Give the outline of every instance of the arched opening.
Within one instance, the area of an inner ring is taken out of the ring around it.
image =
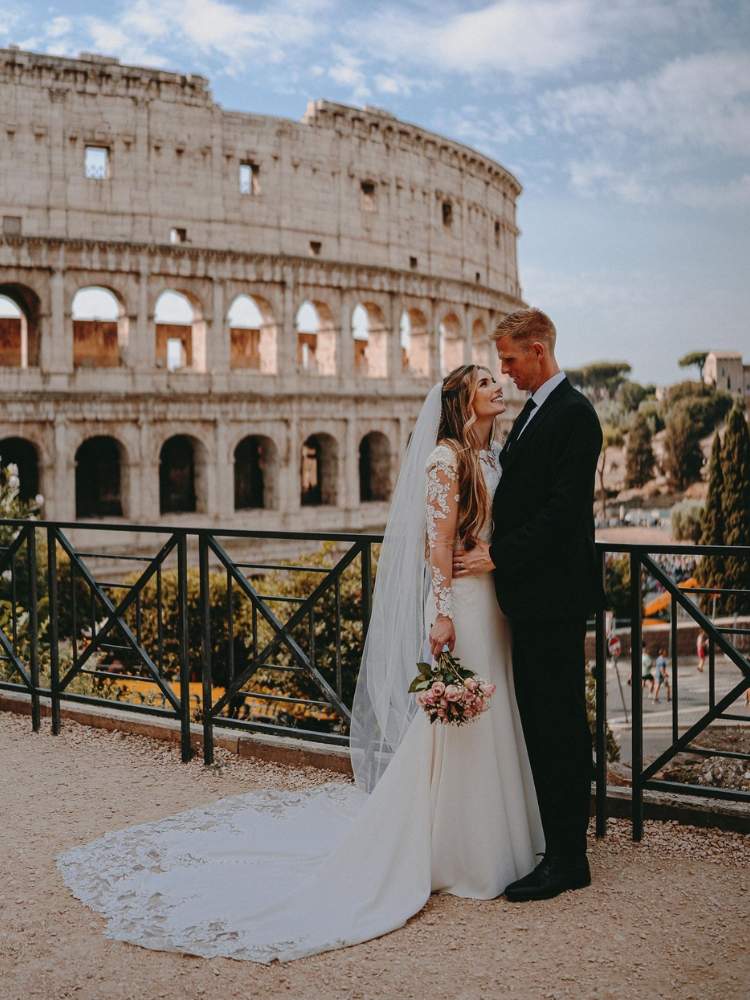
[[[234,299],[228,313],[231,345],[230,368],[251,370],[274,375],[277,371],[277,331],[268,303],[259,298],[241,294]]]
[[[0,283],[0,367],[24,368],[39,366],[40,326],[40,299],[33,290],[23,285],[12,283]]]
[[[199,441],[188,435],[175,435],[166,440],[160,450],[159,473],[160,513],[195,512],[204,509],[203,484],[205,471],[202,451]]]
[[[172,372],[183,370],[206,371],[206,347],[205,324],[198,301],[193,297],[177,291],[168,290],[161,293],[155,307],[156,349],[156,365]]]
[[[391,459],[390,444],[387,436],[379,432],[374,431],[369,433],[361,440],[359,448],[359,466],[360,502],[369,502],[386,501],[390,498],[391,490],[391,480],[390,473]]]
[[[16,466],[19,483],[19,497],[23,501],[33,500],[39,493],[39,459],[37,449],[33,443],[20,437],[9,437],[0,441],[0,466],[5,468],[10,465]]]
[[[306,300],[300,307],[296,315],[295,323],[297,334],[297,365],[298,371],[309,374],[332,375],[336,374],[336,334],[332,315],[329,308],[323,303]]]
[[[122,495],[122,447],[117,440],[109,436],[94,436],[81,443],[75,454],[75,495],[76,517],[81,518],[93,517],[122,516],[123,512]]]
[[[239,442],[234,452],[234,505],[236,510],[259,508],[272,509],[277,506],[277,475],[278,469],[276,445],[269,437],[251,435]]]
[[[356,374],[372,378],[385,378],[387,374],[387,330],[382,311],[373,303],[356,304],[352,314],[352,336],[354,340],[354,369]]]
[[[118,367],[122,364],[126,354],[128,338],[128,321],[124,305],[113,292],[106,288],[97,286],[90,286],[78,290],[73,299],[72,305],[74,368]]]
[[[301,458],[301,502],[302,506],[335,505],[337,501],[337,443],[330,434],[321,433],[312,435],[306,439],[302,447]]]
[[[464,346],[460,321],[454,313],[450,313],[444,317],[439,326],[440,354],[441,362],[441,372],[444,376],[464,363]]]
[[[420,377],[428,377],[430,372],[429,361],[429,331],[426,317],[421,311],[415,308],[404,310],[401,316],[400,325],[400,334],[402,369],[404,373]]]
[[[472,363],[490,368],[492,368],[492,355],[490,349],[492,345],[489,343],[487,332],[485,325],[481,319],[476,319],[472,325],[472,341],[471,345],[472,353]]]

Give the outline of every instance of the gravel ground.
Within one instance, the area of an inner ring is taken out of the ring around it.
[[[76,998],[80,1000],[189,1000],[206,996],[225,998],[285,998],[478,1000],[491,997],[626,1000],[738,998],[745,996],[749,969],[745,933],[750,910],[748,837],[648,822],[643,844],[633,846],[626,822],[614,821],[606,841],[591,843],[592,887],[550,901],[512,906],[502,899],[486,902],[436,896],[404,929],[358,946],[281,965],[270,966],[149,951],[103,938],[103,920],[68,894],[53,862],[57,853],[123,826],[160,818],[189,807],[259,787],[301,788],[342,777],[312,769],[294,769],[239,759],[219,749],[215,766],[207,769],[197,760],[182,766],[173,748],[138,736],[106,733],[67,722],[60,737],[51,737],[47,719],[40,734],[31,734],[29,718],[0,713],[0,805],[2,812],[3,873],[0,966],[1,1000]]]

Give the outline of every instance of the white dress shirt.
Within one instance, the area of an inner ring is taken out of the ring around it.
[[[559,371],[542,384],[532,395],[535,406],[520,431],[516,440],[520,439],[521,436],[534,418],[543,404],[552,392],[566,379],[566,375],[564,371]]]

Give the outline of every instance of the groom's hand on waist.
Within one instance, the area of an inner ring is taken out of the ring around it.
[[[471,550],[460,549],[455,551],[453,557],[453,578],[459,578],[489,573],[496,569],[490,556],[489,545],[479,540]]]

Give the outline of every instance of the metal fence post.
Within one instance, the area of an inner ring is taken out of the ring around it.
[[[50,621],[49,626],[50,662],[51,682],[50,680],[52,733],[57,736],[60,731],[60,688],[59,665],[59,624],[57,574],[56,529],[50,526],[47,530],[47,567]]]
[[[190,721],[190,691],[189,687],[190,673],[187,610],[188,600],[187,577],[187,546],[186,535],[182,532],[177,541],[178,603],[178,634],[180,698],[181,757],[183,762],[188,762],[192,756]],[[161,600],[161,594],[157,590],[157,601]]]
[[[203,746],[204,764],[209,765],[214,762],[212,700],[211,634],[208,553],[208,544],[205,532],[199,534],[199,560],[202,654],[202,702]]]
[[[640,558],[637,550],[630,553],[630,574],[631,656],[631,710],[632,725],[631,729],[632,747],[632,836],[634,841],[641,841],[643,832],[643,794],[642,783],[643,761],[642,696],[642,595]]]
[[[31,694],[31,704],[32,726],[34,733],[40,730],[41,717],[39,691],[38,627],[37,561],[36,542],[36,532],[32,523],[27,532],[27,567],[29,578],[29,617],[30,639],[30,673],[32,685]]]
[[[603,607],[596,612],[596,656],[595,679],[596,709],[595,732],[596,770],[596,837],[606,836],[607,824],[606,800],[607,794],[607,771],[608,767],[606,730],[607,718],[606,663],[607,642],[605,620],[606,613]],[[603,585],[605,581],[605,554],[600,551],[600,572]]]

